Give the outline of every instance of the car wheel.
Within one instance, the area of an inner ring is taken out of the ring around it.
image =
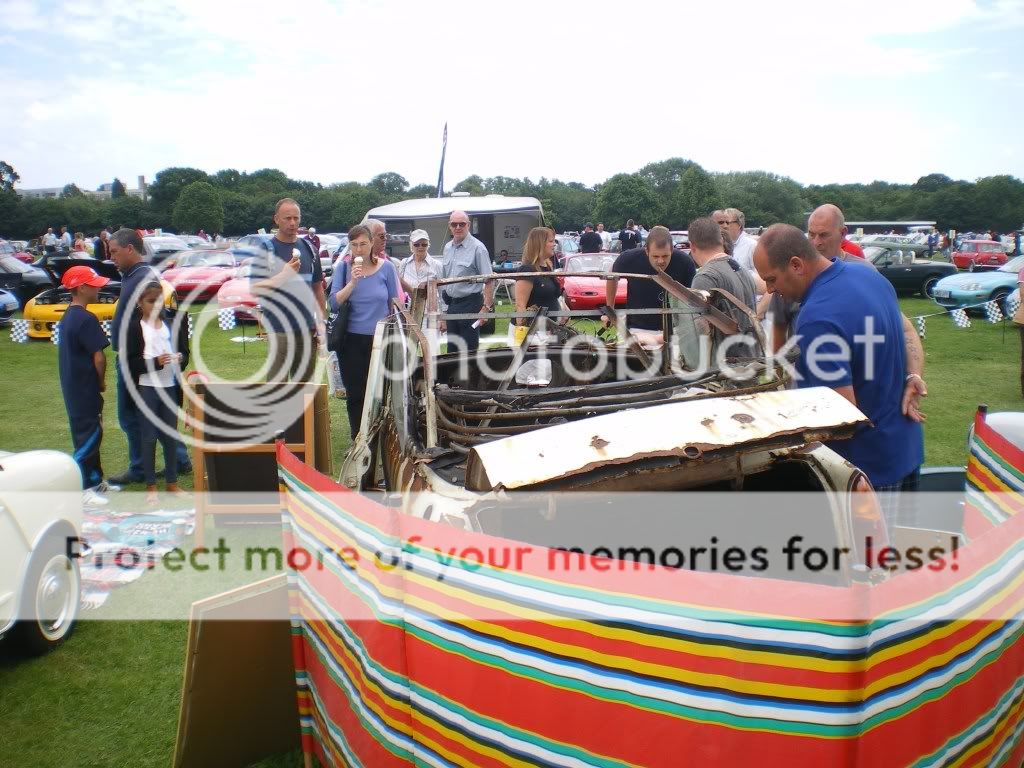
[[[922,284],[920,291],[921,295],[925,298],[931,298],[935,286],[940,279],[940,275],[930,275],[925,278]]]
[[[81,597],[81,581],[78,563],[67,555],[57,538],[49,538],[40,545],[33,555],[29,565],[19,613],[21,618],[11,631],[11,640],[22,651],[31,655],[43,654],[59,646],[70,634],[77,619]]]
[[[1010,294],[1009,290],[1004,288],[994,291],[990,298],[991,301],[996,301],[1004,317],[1008,315],[1008,310],[1006,300]]]

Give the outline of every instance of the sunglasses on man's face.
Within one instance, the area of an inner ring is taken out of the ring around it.
[[[416,242],[418,243],[414,243],[414,247],[419,248],[424,248],[428,247],[429,244],[426,242]]]
[[[450,222],[450,228],[462,228],[468,226],[468,222]]]

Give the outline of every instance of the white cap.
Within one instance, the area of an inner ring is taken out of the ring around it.
[[[426,240],[429,245],[430,239],[429,234],[423,229],[416,229],[411,232],[409,238],[410,245],[421,240]]]
[[[308,231],[309,234],[316,234],[316,230],[315,227],[309,227],[307,231]]]

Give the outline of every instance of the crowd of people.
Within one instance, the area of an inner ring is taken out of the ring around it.
[[[743,212],[729,207],[689,222],[690,253],[675,248],[668,228],[654,225],[645,236],[632,220],[618,233],[622,249],[615,259],[612,272],[648,276],[664,274],[690,289],[727,291],[751,311],[735,315],[741,334],[751,332],[751,317],[767,325],[773,349],[783,354],[799,340],[796,386],[829,386],[858,406],[872,421],[853,438],[832,447],[864,470],[877,489],[913,488],[923,453],[921,398],[926,395],[920,339],[899,309],[892,286],[851,245],[841,209],[825,204],[810,214],[805,231],[786,225],[770,226],[758,240],[746,233]],[[399,262],[388,257],[386,224],[373,220],[353,227],[325,292],[318,249],[309,236],[300,236],[301,210],[293,199],[278,201],[264,268],[252,271],[251,289],[261,302],[264,325],[271,337],[268,380],[310,381],[316,376],[316,363],[327,345],[339,354],[351,438],[359,432],[375,326],[391,313],[393,301],[405,301],[419,320],[433,297],[448,320],[439,329],[448,333],[449,344],[473,354],[480,344],[479,315],[493,311],[495,287],[489,250],[471,232],[467,212],[454,210],[447,222],[451,236],[438,258],[430,254],[430,237],[424,229],[410,234],[411,256]],[[102,505],[103,493],[126,483],[143,482],[150,502],[157,503],[154,449],[163,446],[166,491],[178,494],[177,476],[192,469],[189,454],[177,433],[177,403],[181,403],[182,371],[189,361],[189,341],[173,311],[164,307],[158,275],[143,259],[143,241],[134,229],[100,234],[94,247],[111,257],[122,275],[121,297],[112,322],[118,421],[128,446],[128,468],[104,480],[100,457],[108,339],[85,308],[106,281],[87,266],[73,266],[61,278],[74,299],[60,327],[60,373],[75,451],[89,499]],[[527,312],[541,307],[554,314],[564,309],[555,270],[556,237],[551,228],[535,227],[525,239],[521,278],[515,278],[513,297],[519,324],[528,323]],[[808,364],[808,350],[856,350],[866,324],[885,340],[870,372],[862,354],[829,354],[825,366]],[[661,309],[665,295],[653,280],[628,278],[626,310]],[[633,332],[657,332],[663,321],[658,313],[627,314],[626,325]],[[580,241],[586,252],[607,250],[609,233],[587,224]],[[608,314],[613,314],[618,279],[606,281]],[[462,282],[443,282],[436,298],[427,294],[431,281],[463,278]]]

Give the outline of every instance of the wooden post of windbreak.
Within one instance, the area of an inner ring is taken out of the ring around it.
[[[206,492],[206,468],[205,451],[203,447],[204,435],[204,395],[196,391],[193,423],[194,451],[194,473],[195,523],[194,546],[198,548],[204,546],[205,536]]]

